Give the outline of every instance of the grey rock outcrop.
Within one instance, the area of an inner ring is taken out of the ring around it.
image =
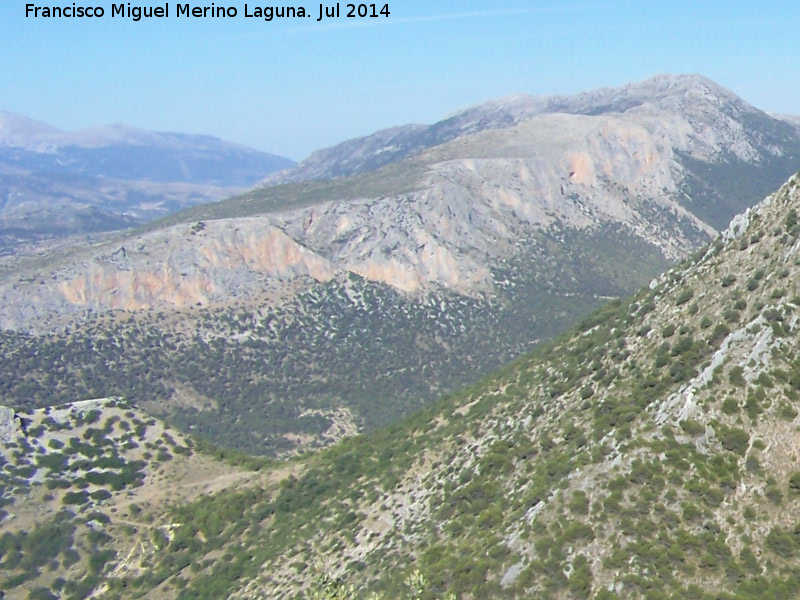
[[[5,442],[12,441],[14,438],[23,433],[21,420],[12,408],[0,406],[0,441]]]
[[[235,299],[265,298],[270,304],[348,272],[416,296],[441,288],[472,297],[490,295],[497,284],[492,275],[497,266],[517,255],[524,241],[540,232],[562,228],[587,232],[604,227],[618,227],[675,260],[685,256],[727,224],[729,219],[772,189],[766,173],[778,184],[799,166],[800,138],[794,125],[770,117],[709,80],[698,76],[659,76],[640,83],[565,97],[515,96],[470,108],[431,128],[453,133],[425,140],[429,148],[372,174],[324,184],[305,183],[258,190],[246,196],[175,219],[174,224],[70,253],[28,271],[19,267],[0,279],[0,328],[43,330],[51,314],[67,314],[76,319],[88,311],[205,307]],[[749,168],[758,170],[767,189],[745,193],[723,176]],[[393,136],[423,135],[415,126],[375,134],[375,144],[410,148],[413,144],[395,144]],[[382,154],[365,138],[352,153],[338,155],[344,162]],[[719,170],[720,177],[703,176]],[[311,199],[297,202],[304,193]]]
[[[284,183],[337,178],[370,171],[425,150],[464,136],[484,131],[508,129],[540,115],[558,113],[593,116],[608,114],[669,114],[684,115],[686,123],[695,128],[699,137],[711,127],[714,136],[721,135],[729,139],[736,138],[732,153],[744,159],[752,158],[758,154],[746,132],[728,120],[760,112],[727,89],[700,75],[677,75],[661,74],[643,81],[614,88],[603,88],[572,95],[537,96],[525,94],[516,94],[482,103],[459,111],[432,125],[410,125],[383,130],[368,136],[351,140],[313,153],[293,168],[271,174],[261,184],[266,186]],[[789,117],[776,116],[776,120],[792,121]],[[715,149],[728,151],[729,146]]]

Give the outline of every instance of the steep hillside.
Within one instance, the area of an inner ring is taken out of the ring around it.
[[[0,265],[0,326],[17,332],[1,336],[0,382],[5,396],[18,407],[34,407],[77,391],[84,396],[124,395],[184,428],[203,429],[217,442],[264,453],[289,453],[337,439],[345,432],[371,429],[405,415],[442,393],[470,383],[559,332],[608,299],[625,296],[709,239],[742,206],[757,202],[756,187],[693,177],[698,168],[756,170],[777,186],[800,155],[782,125],[701,77],[674,77],[570,100],[586,114],[540,114],[510,127],[468,134],[377,170],[347,178],[258,189],[225,202],[193,208],[136,231],[92,245]],[[615,97],[628,98],[625,112],[608,112]],[[49,364],[54,360],[65,366],[54,374]]]
[[[93,592],[102,595],[114,594],[106,575],[113,572],[118,577],[140,577],[155,587],[167,572],[149,569],[150,560],[175,538],[165,508],[257,480],[268,486],[268,480],[251,471],[223,461],[224,455],[213,454],[119,399],[110,398],[72,403],[23,414],[0,406],[0,574],[0,589],[7,598],[85,598]],[[252,467],[265,465],[239,457],[238,462]]]
[[[800,301],[798,278],[800,179],[794,178],[779,192],[735,223],[729,231],[691,262],[664,275],[629,301],[611,303],[567,336],[388,433],[355,440],[324,455],[272,505],[289,513],[283,526],[297,530],[318,519],[332,529],[293,536],[265,567],[265,575],[236,595],[242,598],[256,589],[280,598],[308,582],[305,572],[282,566],[322,560],[328,569],[357,584],[386,590],[390,598],[408,572],[418,567],[427,579],[430,598],[452,591],[457,597],[528,598],[741,598],[794,597],[800,589],[800,578],[793,566],[798,552],[797,511],[800,500],[800,459],[796,451],[800,375],[796,342]]]
[[[545,237],[530,241],[530,251],[542,259],[538,271],[520,261],[510,262],[497,274],[505,284],[502,300],[472,298],[442,291],[426,298],[409,299],[386,285],[375,285],[355,275],[334,279],[278,306],[233,302],[220,308],[204,310],[189,306],[183,313],[113,313],[102,317],[90,312],[81,326],[43,335],[8,332],[0,333],[0,395],[20,407],[34,407],[75,394],[88,397],[109,393],[124,395],[154,414],[167,417],[171,424],[209,437],[218,444],[258,453],[285,454],[336,441],[346,434],[387,424],[419,408],[423,403],[486,370],[499,367],[543,339],[552,337],[607,298],[625,294],[641,275],[632,275],[647,259],[649,272],[658,273],[666,265],[660,256],[631,237],[618,246],[619,236],[612,231],[591,236]],[[559,242],[570,241],[570,252],[561,251]]]
[[[405,422],[369,435],[354,438],[305,460],[300,470],[276,487],[248,485],[182,505],[169,513],[173,537],[153,559],[152,569],[166,576],[157,582],[119,572],[113,557],[100,569],[114,597],[138,597],[152,589],[176,598],[308,598],[314,581],[346,598],[402,597],[405,580],[424,582],[421,598],[495,598],[792,598],[800,591],[800,577],[793,565],[799,553],[797,513],[800,505],[800,457],[796,451],[800,400],[800,358],[795,340],[800,322],[800,177],[795,177],[691,260],[661,276],[629,300],[611,302],[565,336],[524,357],[470,389],[448,397]],[[223,511],[246,500],[244,510]]]

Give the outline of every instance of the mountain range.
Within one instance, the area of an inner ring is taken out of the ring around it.
[[[710,240],[733,217],[786,180],[800,161],[800,131],[795,123],[766,114],[700,76],[658,76],[644,82],[567,97],[541,98],[517,96],[469,108],[429,128],[399,128],[324,152],[336,166],[315,171],[321,179],[292,183],[292,177],[307,177],[315,156],[279,176],[281,183],[220,202],[191,208],[129,233],[0,265],[1,395],[16,406],[30,409],[76,397],[123,396],[185,431],[198,432],[221,444],[260,453],[284,455],[335,442],[342,436],[392,423],[446,392],[471,383],[562,331],[607,300],[624,297]],[[386,147],[416,148],[392,154]]]
[[[71,241],[71,237],[130,228],[185,207],[230,197],[252,186],[267,173],[291,166],[290,160],[230,143],[208,136],[152,132],[124,125],[105,126],[67,132],[17,114],[0,111],[0,253],[29,252]]]
[[[350,438],[326,450],[286,462],[255,461],[192,441],[117,398],[31,411],[0,410],[0,431],[6,441],[1,465],[4,519],[0,545],[1,585],[9,598],[157,597],[181,600],[215,598],[550,598],[555,599],[700,598],[793,598],[800,590],[797,510],[800,505],[800,460],[795,445],[800,418],[800,360],[797,349],[800,297],[800,176],[794,176],[775,193],[734,218],[728,228],[692,256],[658,276],[629,298],[613,300],[555,339],[464,390],[442,398],[411,417],[375,432]]]

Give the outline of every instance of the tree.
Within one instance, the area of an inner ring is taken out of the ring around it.
[[[359,600],[360,596],[354,584],[332,575],[318,568],[307,595],[308,600]],[[404,585],[408,591],[402,600],[421,600],[428,587],[428,582],[425,576],[417,569],[404,580]],[[365,600],[385,600],[384,596],[372,591]],[[454,593],[446,596],[444,600],[457,600]]]

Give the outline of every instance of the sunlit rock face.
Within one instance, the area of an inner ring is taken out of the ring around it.
[[[429,128],[418,126],[392,129],[317,153],[294,169],[272,177],[271,182],[332,177],[362,171],[393,149],[394,161],[414,151],[413,162],[391,164],[392,175],[404,181],[403,189],[367,190],[356,177],[299,208],[273,207],[258,214],[187,217],[172,225],[48,259],[34,275],[11,268],[0,282],[0,326],[14,328],[40,326],[53,313],[82,315],[85,311],[171,309],[214,306],[234,299],[279,302],[313,286],[351,273],[418,298],[441,288],[471,297],[491,297],[497,289],[496,266],[519,256],[525,243],[539,232],[561,229],[590,232],[605,227],[618,227],[655,248],[668,260],[679,259],[708,239],[749,201],[744,196],[733,199],[728,187],[698,174],[750,168],[775,171],[776,186],[784,179],[800,143],[796,124],[771,118],[707,79],[697,76],[659,76],[637,84],[565,97],[514,96],[469,108]],[[372,178],[380,182],[382,170]]]

